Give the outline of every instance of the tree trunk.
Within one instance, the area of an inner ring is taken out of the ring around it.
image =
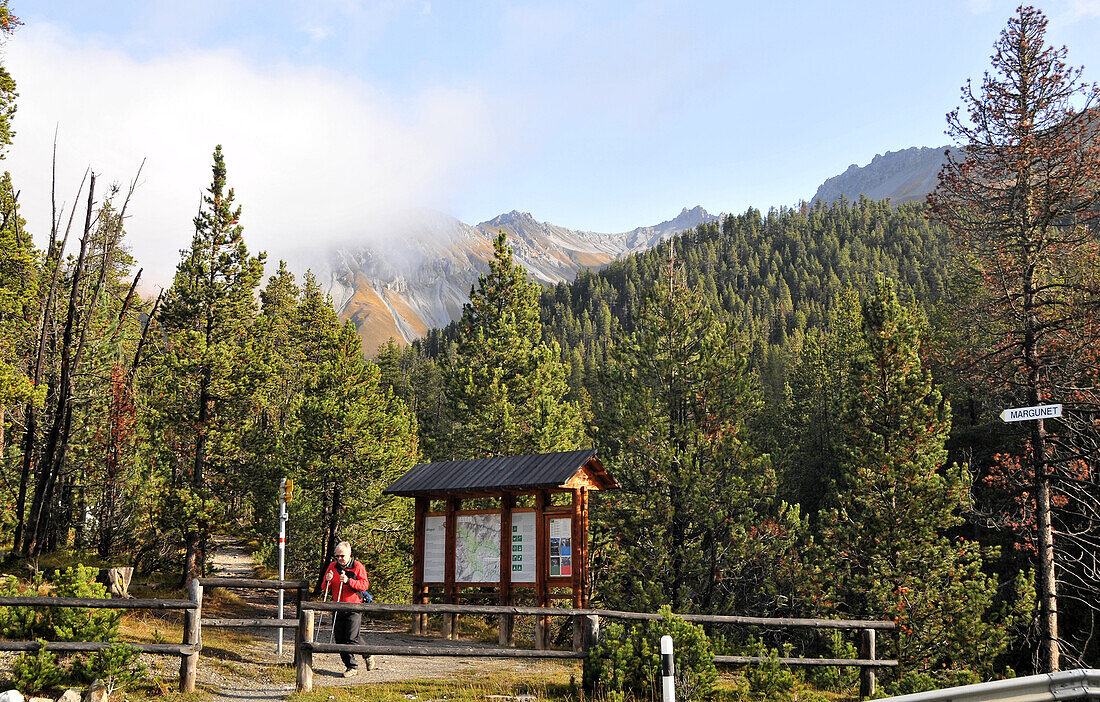
[[[90,180],[84,233],[71,284],[70,297],[63,336],[61,359],[61,376],[58,384],[56,412],[39,467],[31,518],[23,553],[28,556],[39,556],[51,515],[45,507],[51,503],[56,482],[63,464],[71,426],[71,403],[75,368],[72,347],[74,328],[77,323],[79,290],[87,245],[91,228],[94,199],[95,177],[93,173]]]
[[[1051,514],[1050,481],[1047,475],[1045,433],[1042,420],[1036,420],[1033,435],[1035,442],[1034,452],[1036,505],[1036,541],[1039,570],[1037,576],[1037,590],[1040,612],[1039,616],[1040,636],[1039,665],[1042,672],[1051,673],[1060,671],[1060,650],[1058,618],[1057,585],[1054,548],[1054,533]]]

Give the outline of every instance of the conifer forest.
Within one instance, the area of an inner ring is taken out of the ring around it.
[[[352,541],[381,602],[408,602],[412,559],[412,502],[380,493],[417,462],[593,448],[621,488],[592,494],[591,593],[596,606],[636,611],[895,620],[898,634],[881,639],[879,655],[901,663],[884,678],[903,691],[1100,664],[1100,91],[1061,49],[1048,45],[1043,13],[1023,6],[1008,19],[984,77],[967,86],[945,125],[956,146],[926,204],[844,199],[730,214],[554,287],[531,282],[502,233],[460,319],[408,345],[392,340],[367,359],[353,323],[342,320],[319,280],[251,248],[233,185],[233,154],[214,146],[192,239],[181,244],[174,278],[159,295],[141,295],[142,263],[128,253],[127,233],[144,226],[126,208],[142,195],[137,183],[103,183],[90,168],[78,194],[55,192],[50,231],[28,231],[12,176],[0,179],[0,558],[12,562],[58,554],[73,562],[133,565],[140,576],[178,586],[207,569],[214,536],[233,531],[261,542],[259,557],[273,564],[280,478],[292,478],[287,576],[316,580],[339,540]],[[18,139],[17,76],[0,66],[0,148]],[[1056,419],[1004,423],[1002,409],[1061,403]],[[9,39],[21,23],[0,0],[0,29]],[[821,655],[840,657],[851,644],[838,639],[815,643]]]

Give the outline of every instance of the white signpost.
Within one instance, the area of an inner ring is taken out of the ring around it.
[[[1005,423],[1031,420],[1057,418],[1062,416],[1062,404],[1054,404],[1052,405],[1043,405],[1030,407],[1007,409],[1003,410],[999,416]]]

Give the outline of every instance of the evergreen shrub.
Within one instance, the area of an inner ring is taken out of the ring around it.
[[[113,641],[117,640],[121,612],[109,610],[82,608],[50,608],[49,617],[54,640],[63,641]],[[78,564],[57,573],[55,596],[62,597],[106,599],[110,597],[104,584],[95,581],[99,569]]]
[[[674,643],[675,680],[677,700],[710,700],[716,693],[717,672],[709,641],[702,627],[687,622],[672,613],[667,605],[660,609],[661,618],[628,627],[615,623],[606,627],[599,642],[584,661],[583,686],[586,691],[605,697],[611,702],[626,700],[628,696],[638,699],[657,699],[660,695],[660,638],[670,634]]]
[[[35,654],[22,653],[17,657],[12,666],[12,683],[17,690],[28,697],[35,696],[43,690],[53,687],[63,680],[64,674],[58,663],[57,655],[41,647]],[[39,639],[40,644],[46,644],[43,640]]]
[[[74,659],[70,668],[70,676],[73,681],[88,684],[98,679],[103,681],[110,693],[137,683],[145,678],[147,668],[139,659],[140,651],[126,644],[115,644],[106,649],[94,652],[86,658],[80,657]]]

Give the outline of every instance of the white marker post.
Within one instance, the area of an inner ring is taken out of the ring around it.
[[[663,635],[660,641],[662,673],[662,696],[663,702],[675,702],[674,674],[675,676],[673,653],[673,642],[672,637],[668,635]]]
[[[999,416],[1005,423],[1032,420],[1057,418],[1062,416],[1062,404],[1053,404],[1029,407],[1006,409],[1001,412]]]
[[[279,525],[278,548],[278,559],[279,581],[285,580],[285,554],[287,510],[288,489],[288,478],[282,478],[280,482],[279,495]],[[284,591],[281,587],[278,591],[278,617],[281,621],[284,616]],[[283,655],[283,628],[278,627],[277,655]]]

